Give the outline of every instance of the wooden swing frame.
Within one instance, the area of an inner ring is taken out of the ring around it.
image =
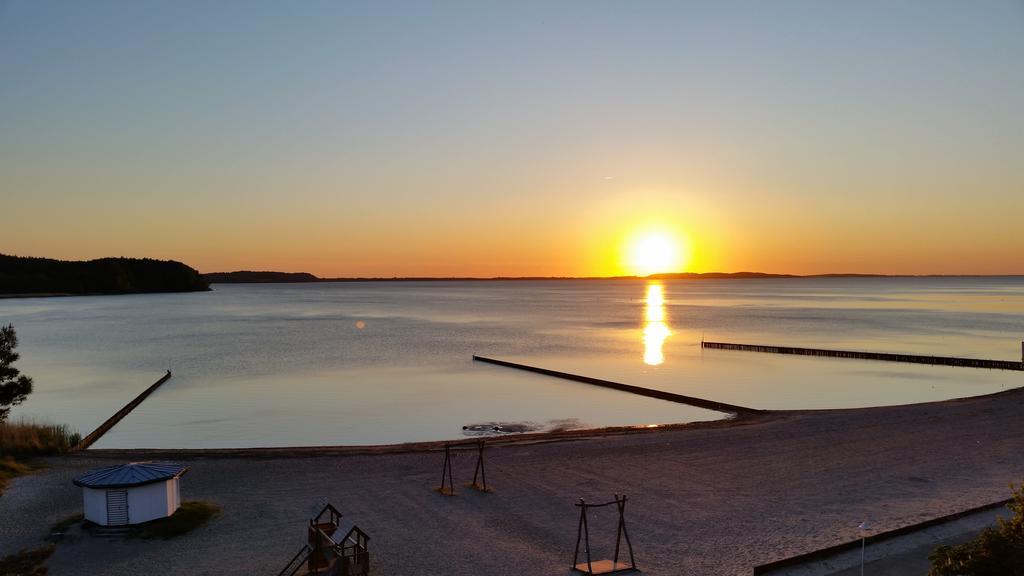
[[[575,504],[580,510],[577,538],[572,567],[574,571],[590,575],[613,574],[637,570],[633,550],[624,519],[624,513],[627,497],[615,494],[612,501],[598,504],[589,504],[582,498]],[[591,556],[591,552],[587,514],[587,509],[606,507],[614,504],[618,512],[618,520],[615,550],[613,559],[594,561]],[[620,565],[619,560],[621,544],[624,537],[629,556],[629,563]],[[580,542],[583,542],[587,562],[579,563]]]

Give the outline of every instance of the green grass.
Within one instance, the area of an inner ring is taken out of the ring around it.
[[[48,545],[32,550],[22,550],[16,553],[0,558],[0,576],[45,576],[48,572],[45,563],[54,550],[54,545]]]
[[[176,537],[192,531],[206,524],[218,515],[222,509],[217,504],[201,501],[192,501],[182,503],[181,507],[170,517],[156,520],[137,526],[132,535],[138,538],[159,538],[166,539]]]

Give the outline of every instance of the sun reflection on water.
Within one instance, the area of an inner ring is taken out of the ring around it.
[[[663,343],[672,333],[665,321],[665,303],[663,285],[653,282],[647,285],[645,304],[645,322],[643,330],[644,356],[644,364],[655,366],[664,363]]]

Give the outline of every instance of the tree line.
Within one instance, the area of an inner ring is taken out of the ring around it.
[[[22,257],[0,254],[0,294],[16,295],[21,294],[117,294],[132,293],[201,291],[210,289],[208,283],[199,272],[181,262],[131,258],[105,258],[87,261],[63,261],[54,259]]]

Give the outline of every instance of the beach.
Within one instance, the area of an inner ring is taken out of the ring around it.
[[[212,451],[94,451],[49,460],[47,470],[15,481],[0,500],[0,553],[40,543],[52,524],[81,509],[81,496],[70,480],[88,469],[132,459],[174,459],[192,467],[182,482],[182,500],[210,500],[223,506],[222,516],[192,534],[170,541],[125,541],[85,538],[61,542],[49,563],[51,574],[133,574],[151,572],[203,574],[277,573],[305,542],[305,522],[328,501],[369,534],[373,574],[565,574],[569,571],[576,537],[578,497],[593,502],[610,500],[613,494],[627,494],[626,522],[639,566],[647,574],[749,575],[755,565],[855,539],[862,519],[879,532],[1006,498],[1010,483],[1024,479],[1020,448],[1024,443],[1024,389],[987,396],[918,405],[843,410],[776,412],[731,423],[646,432],[574,435],[497,446],[487,451],[487,480],[495,492],[484,494],[463,486],[472,480],[475,455],[457,451],[453,464],[457,496],[445,498],[432,490],[439,484],[443,453],[434,449],[353,453],[332,449]],[[595,559],[610,554],[615,534],[615,514],[594,512],[589,518]]]

